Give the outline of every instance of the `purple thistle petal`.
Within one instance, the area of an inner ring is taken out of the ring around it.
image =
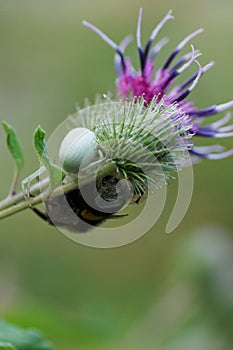
[[[120,41],[119,47],[122,51],[123,52],[132,41],[133,40],[133,36],[131,35],[126,36],[121,42]]]
[[[149,52],[150,48],[158,33],[168,20],[172,19],[175,17],[171,16],[172,11],[170,10],[167,14],[153,30],[144,50],[142,49],[141,40],[141,32],[142,12],[142,8],[140,8],[138,18],[136,36],[137,45],[140,58],[141,67],[141,71],[143,72]]]
[[[143,9],[141,8],[139,9],[138,20],[137,24],[136,39],[138,50],[139,48],[142,52],[143,50],[142,51],[141,40],[141,29],[142,15]]]
[[[226,103],[216,106],[216,109],[217,113],[221,112],[225,110],[233,107],[233,100],[231,101],[230,101]]]
[[[223,159],[233,155],[233,149],[231,149],[227,151],[222,153],[216,154],[209,154],[206,158],[213,160]]]
[[[82,24],[93,31],[97,34],[108,44],[115,50],[119,49],[119,46],[108,37],[108,36],[95,26],[88,22],[84,20],[82,23]]]
[[[153,30],[147,43],[145,48],[144,55],[144,59],[146,60],[149,53],[150,48],[157,35],[162,28],[168,20],[173,19],[174,19],[174,16],[170,15],[172,14],[172,10],[170,10],[165,16]]]
[[[152,43],[155,39],[157,35],[162,28],[168,20],[173,19],[174,19],[174,16],[170,15],[172,14],[172,10],[169,10],[169,11],[165,16],[153,30],[150,36],[148,43]]]
[[[221,153],[215,154],[208,154],[206,158],[213,160],[222,159],[226,158],[233,155],[233,149],[231,149],[229,150]]]
[[[122,73],[122,60],[119,54],[115,54],[114,60],[114,64],[116,75],[119,77]],[[123,39],[119,45],[119,47],[122,51],[123,54],[124,52],[124,51],[128,45],[132,42],[133,37],[130,35],[129,35]]]
[[[230,125],[229,125],[225,127],[219,128],[219,131],[222,132],[227,132],[233,130],[233,124],[232,124]]]
[[[179,51],[192,39],[196,36],[200,34],[204,31],[203,28],[201,28],[199,29],[194,32],[190,34],[186,37],[178,44],[177,48]]]
[[[170,70],[170,72],[172,72],[176,70],[182,66],[182,65],[188,61],[189,61],[193,54],[193,52],[191,52],[187,54],[182,57],[174,64]],[[195,55],[199,53],[201,52],[199,50],[195,50]]]
[[[169,68],[173,60],[189,41],[199,34],[203,32],[202,28],[186,36],[175,48],[166,61],[163,67],[159,69],[153,74],[154,70],[154,66],[153,62],[155,57],[168,40],[166,38],[161,40],[152,49],[151,47],[158,33],[167,21],[173,17],[170,10],[166,15],[153,30],[143,50],[141,40],[142,9],[140,8],[137,23],[136,38],[138,51],[140,56],[140,60],[141,70],[134,71],[130,58],[124,59],[124,50],[130,42],[132,38],[127,37],[118,45],[100,30],[86,21],[82,23],[95,32],[109,45],[116,51],[114,62],[117,76],[117,91],[120,98],[135,98],[143,96],[145,101],[145,106],[155,99],[155,104],[164,99],[166,105],[176,102],[181,111],[183,111],[189,120],[193,120],[192,128],[188,131],[190,136],[200,136],[218,138],[233,137],[233,124],[226,125],[232,117],[228,114],[209,125],[200,126],[204,118],[224,111],[229,108],[233,107],[233,101],[217,105],[213,105],[200,110],[196,109],[194,101],[187,101],[186,98],[196,86],[200,78],[215,63],[211,62],[202,68],[196,60],[200,53],[192,47],[192,52],[185,55],[179,59]],[[199,147],[191,146],[190,152],[199,157],[211,159],[221,159],[233,155],[233,149],[227,151],[218,145],[213,146]],[[188,69],[193,62],[198,63],[199,69],[180,85],[176,85],[165,95],[176,77]],[[179,117],[179,115],[173,117]]]
[[[225,138],[232,137],[233,136],[233,132],[221,132],[221,131],[217,133],[212,137],[219,138]]]
[[[233,107],[233,100],[226,103],[219,105],[214,105],[201,110],[194,110],[189,112],[190,116],[193,116],[193,118],[199,117],[203,117],[216,114],[232,107]]]
[[[155,57],[159,53],[163,46],[164,46],[168,43],[169,39],[168,38],[164,38],[162,39],[155,45],[151,51],[151,53],[149,55],[149,60],[153,62]]]
[[[138,50],[139,48],[142,52],[143,50],[142,51],[141,36],[141,32],[142,16],[142,10],[143,12],[142,8],[139,9],[138,18],[137,28],[136,37]]]
[[[193,116],[193,118],[199,117],[203,117],[216,114],[217,113],[216,109],[216,105],[212,105],[214,106],[211,106],[201,110],[198,110],[194,109],[194,110],[189,112],[189,115],[192,116]]]
[[[188,86],[188,85],[194,81],[198,74],[198,71],[195,73],[182,84],[180,86],[181,90],[182,90]],[[214,63],[212,60],[210,63],[203,67],[202,66],[201,73],[202,75],[210,69],[214,64]]]
[[[222,126],[226,124],[228,122],[229,122],[232,116],[231,117],[231,113],[228,112],[224,117],[213,123],[209,124],[209,126],[213,128],[217,128]]]
[[[233,136],[233,132],[221,132],[221,130],[216,130],[206,127],[202,128],[199,128],[197,132],[196,130],[196,135],[201,136],[207,137],[220,138],[224,138],[231,137]],[[232,126],[231,124],[231,129],[233,129]]]
[[[108,36],[95,26],[90,23],[86,21],[82,21],[83,25],[90,29],[100,36],[101,38],[102,39],[118,53],[121,59],[121,63],[122,63],[123,70],[125,70],[125,62],[122,50],[121,49],[115,42],[111,40]]]
[[[164,64],[163,68],[166,69],[167,69],[173,60],[176,56],[187,43],[193,38],[203,32],[203,29],[198,29],[198,30],[192,33],[183,39],[178,45],[169,57],[165,64]]]
[[[191,151],[190,152],[202,158],[210,159],[211,160],[223,159],[233,155],[233,149],[231,149],[227,151],[219,153],[210,153],[203,151],[205,150],[200,150],[200,148],[198,147],[193,147]]]
[[[187,79],[184,83],[180,85],[180,89],[182,90],[186,88],[188,86],[194,81],[198,74],[198,71],[195,73]]]
[[[190,67],[190,66],[196,59],[197,58],[202,55],[199,51],[195,50],[193,45],[191,45],[192,52],[190,54],[190,60],[186,63],[180,68],[177,70],[179,73],[179,74],[183,72],[188,68]]]
[[[193,46],[191,44],[192,52],[191,54],[190,52],[190,57],[189,61],[185,64],[179,69],[175,70],[176,71],[171,72],[171,74],[167,80],[164,84],[161,89],[164,90],[171,81],[177,76],[187,69],[195,60],[195,59],[201,55],[199,52],[195,51]]]
[[[217,138],[223,138],[232,137],[233,135],[233,131],[232,133],[233,128],[233,124],[228,125],[224,127],[220,127],[226,124],[231,118],[231,114],[229,113],[222,118],[218,121],[210,124],[203,127],[200,127],[197,122],[193,124],[193,128],[195,126],[196,128],[195,133],[196,131],[196,135],[201,136]]]
[[[193,147],[195,150],[196,151],[203,154],[204,153],[208,153],[212,152],[217,153],[223,152],[225,149],[226,148],[221,145],[213,145],[209,146],[197,146]]]
[[[141,70],[143,71],[145,63],[144,51],[143,51],[141,43],[141,29],[142,15],[143,9],[141,8],[140,7],[139,12],[137,25],[136,38],[137,46],[140,58]]]
[[[172,101],[172,103],[175,102],[179,102],[186,98],[196,86],[197,85],[200,78],[202,74],[202,68],[199,63],[199,62],[195,60],[195,61],[198,65],[199,66],[199,70],[197,75],[191,86],[179,96]]]

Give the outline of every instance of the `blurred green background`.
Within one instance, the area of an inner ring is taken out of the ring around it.
[[[216,162],[205,161],[195,166],[195,187],[189,211],[180,226],[170,236],[163,233],[176,196],[177,182],[170,183],[166,207],[158,223],[144,237],[129,245],[114,249],[94,249],[76,244],[29,212],[21,213],[0,223],[0,312],[2,317],[21,326],[39,328],[60,350],[85,349],[208,350],[231,350],[233,341],[233,207],[233,158]],[[133,0],[126,1],[54,0],[31,1],[1,0],[0,8],[0,119],[5,119],[17,129],[25,151],[26,165],[23,175],[26,176],[38,167],[38,161],[32,146],[32,133],[39,123],[50,134],[68,115],[75,112],[75,103],[83,103],[84,98],[94,99],[95,94],[114,90],[113,51],[93,33],[82,26],[81,21],[85,19],[97,25],[118,43],[126,34],[135,32],[138,9],[142,5],[144,9],[142,39],[146,40],[153,27],[172,7],[176,20],[167,24],[160,36],[170,36],[170,42],[158,57],[158,68],[175,45],[189,33],[200,27],[204,27],[205,33],[193,41],[203,54],[199,61],[204,64],[213,59],[216,63],[215,67],[204,76],[192,96],[199,108],[233,99],[233,2],[228,0],[165,1]],[[6,196],[11,181],[13,164],[7,152],[4,134],[1,130],[0,144],[1,154],[1,176],[0,197]],[[128,52],[134,55],[134,61],[137,65],[135,46],[131,44]],[[223,140],[226,147],[232,147],[233,140]]]

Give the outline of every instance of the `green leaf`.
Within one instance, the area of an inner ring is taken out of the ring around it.
[[[20,171],[22,168],[24,164],[24,159],[22,150],[17,136],[15,131],[12,126],[8,123],[4,121],[2,123],[5,131],[7,135],[7,142],[8,148],[11,154],[15,161],[17,166],[17,170]]]
[[[61,184],[61,182],[65,175],[63,170],[52,161],[49,157],[46,145],[45,138],[46,132],[39,126],[36,130],[34,134],[34,145],[35,147],[40,160],[47,170],[48,170],[50,179],[50,185],[51,189],[53,189],[57,186]]]
[[[10,324],[0,319],[0,349],[3,350],[54,350],[50,343],[46,341],[43,337],[40,332],[30,329],[25,330]]]
[[[13,345],[8,342],[4,342],[0,341],[0,350],[16,350],[16,349]]]

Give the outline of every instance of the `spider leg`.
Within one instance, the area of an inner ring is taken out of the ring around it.
[[[36,171],[32,174],[30,175],[26,178],[22,180],[21,184],[24,196],[26,201],[29,202],[29,206],[30,204],[30,200],[32,196],[30,192],[32,182],[36,180],[36,182],[38,182],[41,174],[45,171],[45,167],[43,166]]]
[[[54,226],[53,222],[50,219],[48,215],[37,208],[31,207],[29,208],[38,216],[43,220],[49,223],[49,224]]]

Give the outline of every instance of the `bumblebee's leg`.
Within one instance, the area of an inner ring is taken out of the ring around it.
[[[128,214],[113,214],[107,219],[116,219],[128,216]]]
[[[45,213],[44,213],[37,208],[31,207],[30,208],[31,210],[43,220],[49,223],[49,224],[54,226],[54,225],[47,214]]]
[[[134,203],[138,205],[141,199],[140,195],[135,201]]]
[[[47,222],[49,225],[56,226],[60,226],[60,227],[64,226],[64,227],[67,225],[62,222],[59,222],[59,221],[55,223],[52,222],[48,215],[37,208],[31,206],[30,209],[38,216],[43,220]]]

